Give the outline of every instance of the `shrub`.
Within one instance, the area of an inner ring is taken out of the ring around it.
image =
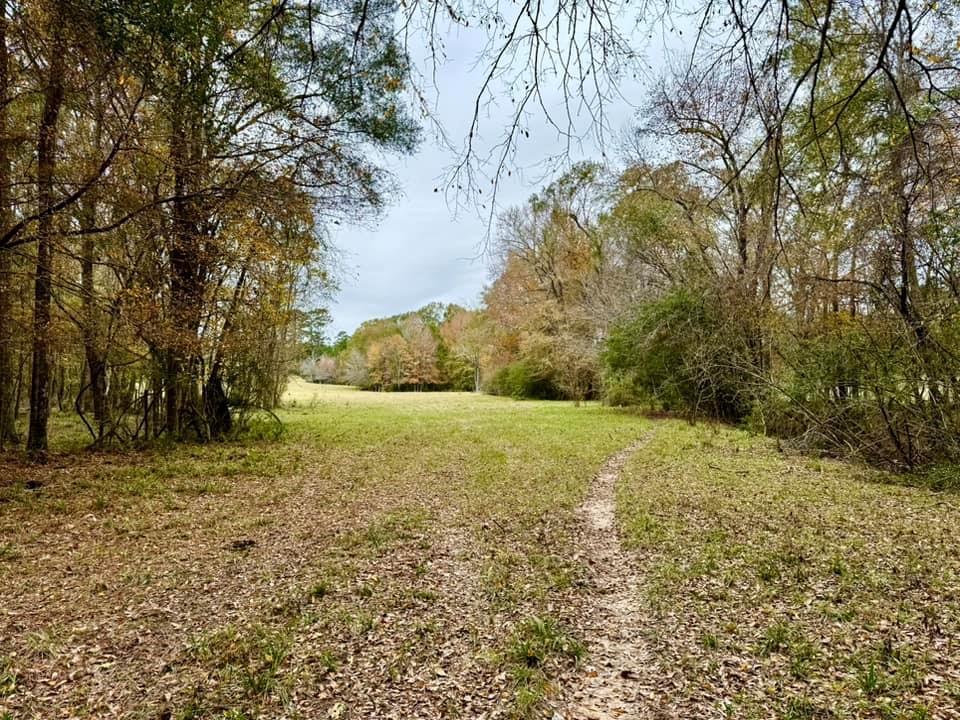
[[[960,457],[960,411],[954,379],[960,375],[953,355],[921,347],[910,329],[898,318],[879,315],[857,316],[837,312],[807,323],[802,334],[783,333],[774,339],[780,361],[773,379],[776,388],[760,396],[749,421],[756,429],[790,439],[802,449],[845,455],[858,455],[877,464],[909,468],[933,462],[951,462]],[[931,340],[933,347],[946,347],[947,334]]]
[[[746,416],[751,408],[755,385],[755,362],[751,357],[747,324],[725,317],[722,303],[708,293],[677,289],[659,299],[641,304],[611,331],[603,356],[607,391],[614,391],[606,400],[646,399],[667,410],[694,416],[704,415],[735,422]]]
[[[492,394],[516,398],[553,399],[559,398],[560,394],[557,387],[549,373],[527,360],[520,360],[509,364],[498,370],[490,380],[486,389]]]

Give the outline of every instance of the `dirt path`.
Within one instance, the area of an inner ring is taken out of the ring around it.
[[[640,579],[628,555],[622,548],[615,520],[615,485],[626,462],[647,440],[642,440],[610,457],[595,478],[589,494],[579,509],[582,522],[581,548],[589,569],[590,596],[584,609],[582,628],[589,652],[588,662],[577,679],[566,691],[568,705],[554,714],[554,720],[597,720],[664,717],[649,702],[655,696],[645,681],[653,664],[652,652],[644,644],[637,595]]]

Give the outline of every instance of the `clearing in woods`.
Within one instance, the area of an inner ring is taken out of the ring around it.
[[[781,455],[771,442],[737,431],[643,419],[614,409],[456,394],[378,394],[294,382],[281,438],[266,424],[258,441],[113,454],[63,453],[45,468],[0,467],[0,718],[448,718],[879,717],[960,717],[959,562],[955,537],[960,518],[955,496],[893,483],[894,478],[844,464]]]

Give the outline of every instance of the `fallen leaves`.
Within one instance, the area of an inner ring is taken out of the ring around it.
[[[18,484],[0,487],[0,549],[0,615],[0,654],[7,654],[15,688],[0,699],[0,710],[19,718],[86,716],[102,718],[179,717],[225,717],[228,710],[254,717],[328,717],[332,711],[348,718],[507,717],[513,710],[514,683],[499,658],[518,622],[532,615],[572,612],[578,563],[571,559],[572,510],[601,458],[636,434],[637,420],[604,409],[509,401],[470,395],[394,397],[336,391],[315,407],[287,411],[288,432],[281,443],[176,448],[168,454],[63,456],[55,467],[29,470],[43,486],[37,494]],[[42,653],[30,647],[30,633],[48,633]]]
[[[733,431],[661,422],[653,441],[626,467],[618,492],[618,510],[626,541],[637,561],[643,588],[633,611],[644,620],[643,641],[651,643],[655,660],[642,676],[662,690],[666,711],[677,717],[703,717],[726,713],[754,717],[960,717],[960,652],[952,639],[960,635],[960,556],[952,528],[960,527],[960,515],[933,502],[930,491],[888,483],[888,477],[849,465],[781,456],[762,439]]]

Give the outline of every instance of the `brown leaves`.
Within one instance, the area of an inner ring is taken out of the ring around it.
[[[44,483],[39,494],[24,490],[20,481],[0,489],[0,548],[11,547],[0,556],[0,647],[16,676],[16,691],[0,698],[0,710],[18,717],[179,715],[194,707],[198,717],[215,717],[232,708],[254,717],[327,717],[331,711],[348,718],[506,717],[514,700],[514,679],[502,670],[499,657],[519,620],[546,612],[568,620],[578,575],[570,536],[572,508],[595,463],[632,433],[636,421],[600,409],[513,402],[473,396],[360,394],[313,385],[320,407],[289,410],[286,442],[181,447],[170,453],[64,456],[57,467],[31,468],[28,475]],[[506,593],[494,593],[497,577]]]
[[[884,485],[885,477],[842,464],[784,458],[761,440],[739,433],[661,423],[654,439],[627,468],[621,485],[620,510],[627,541],[635,547],[644,581],[635,611],[646,621],[642,637],[655,645],[655,663],[648,673],[651,683],[667,692],[669,711],[683,718],[725,711],[768,717],[872,716],[897,711],[940,717],[956,717],[960,656],[948,639],[960,630],[960,615],[954,597],[960,575],[960,557],[944,526],[959,523],[942,508],[932,508],[928,491]]]

